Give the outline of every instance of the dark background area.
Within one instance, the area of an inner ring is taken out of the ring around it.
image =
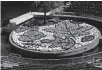
[[[22,1],[18,2],[20,1],[5,1],[1,2],[1,20],[2,22],[7,19],[10,19],[11,17],[11,19],[21,15],[30,11],[30,4]]]

